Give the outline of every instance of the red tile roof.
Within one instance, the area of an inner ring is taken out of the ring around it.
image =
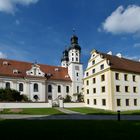
[[[139,73],[140,75],[140,62],[132,60],[127,59],[122,57],[123,58],[120,58],[117,56],[107,54],[103,53],[99,53],[104,56],[104,58],[108,59],[110,62],[111,69],[114,69],[128,72]]]
[[[40,64],[36,64],[40,66],[40,70],[45,73],[45,76],[43,77],[39,76],[35,76],[27,75],[26,72],[27,71],[31,69],[33,64],[28,62],[19,61],[13,60],[4,59],[0,59],[0,76],[18,77],[26,78],[30,78],[43,79],[54,80],[71,81],[71,80],[68,74],[68,68],[64,68],[59,66],[53,66]],[[18,74],[14,74],[13,71],[14,70],[16,69],[20,72]],[[52,76],[46,76],[49,72],[51,75]],[[3,64],[4,62],[8,62],[8,64]],[[58,68],[58,71],[55,70],[55,68]]]

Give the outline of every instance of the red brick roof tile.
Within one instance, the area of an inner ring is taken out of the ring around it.
[[[59,66],[53,66],[41,64],[36,64],[40,66],[40,70],[45,73],[45,76],[43,77],[39,76],[35,76],[27,75],[26,72],[27,71],[31,69],[33,64],[28,62],[19,61],[15,60],[1,59],[0,60],[0,76],[18,77],[27,78],[32,78],[43,79],[54,80],[71,81],[71,80],[68,74],[68,68],[64,68]],[[15,69],[16,69],[20,72],[18,74],[14,74],[13,71]],[[49,72],[51,75],[52,76],[46,76]],[[3,64],[3,62],[8,62],[8,64]],[[58,68],[58,70],[57,71],[54,69]]]

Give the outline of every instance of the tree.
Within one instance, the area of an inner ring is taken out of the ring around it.
[[[17,101],[28,101],[28,99],[26,95],[21,95],[20,92],[19,92],[16,90],[11,89],[7,88],[5,89],[0,89],[0,101],[9,101],[7,102],[12,101],[10,102],[14,101],[12,102]]]
[[[71,98],[73,98],[69,95],[66,95],[65,100],[64,98],[64,102],[71,102]]]
[[[84,98],[82,94],[80,94],[82,93],[78,94],[78,100],[77,98],[78,102],[83,102],[84,100]]]

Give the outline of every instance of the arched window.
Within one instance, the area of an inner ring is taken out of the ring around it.
[[[10,89],[10,83],[8,82],[6,82],[6,88],[9,89]]]
[[[66,86],[66,93],[69,93],[69,86]]]
[[[23,91],[23,83],[19,83],[19,91]]]
[[[48,92],[52,92],[52,85],[48,85]]]
[[[34,85],[34,92],[38,92],[38,84],[36,82]]]
[[[58,85],[58,93],[61,93],[61,87],[62,86]]]

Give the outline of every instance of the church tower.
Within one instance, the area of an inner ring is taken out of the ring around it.
[[[70,45],[68,51],[69,62],[68,63],[68,72],[70,77],[72,81],[72,91],[71,95],[72,93],[71,97],[72,95],[72,100],[75,101],[77,100],[78,94],[82,93],[83,83],[83,65],[82,65],[80,60],[81,52],[81,48],[79,44],[78,43],[78,37],[75,35],[72,36],[70,42],[71,40]]]
[[[61,60],[61,66],[67,68],[68,68],[68,73],[72,81],[71,88],[70,96],[72,97],[72,101],[76,101],[77,100],[78,94],[82,93],[83,83],[83,64],[82,66],[80,58],[81,54],[81,48],[78,42],[78,37],[75,35],[74,35],[71,37],[70,44],[69,48],[64,50],[62,59]]]

